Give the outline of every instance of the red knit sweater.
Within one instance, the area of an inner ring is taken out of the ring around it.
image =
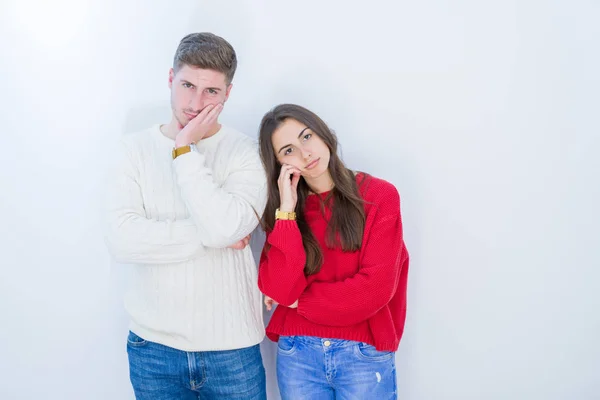
[[[366,218],[362,247],[357,252],[343,252],[340,248],[330,249],[325,245],[326,230],[331,211],[325,206],[325,216],[321,210],[321,203],[328,193],[308,196],[305,206],[305,217],[323,252],[323,264],[319,273],[306,277],[303,272],[306,260],[300,232],[296,221],[277,220],[273,230],[267,234],[267,244],[261,256],[259,271],[259,289],[279,303],[267,327],[267,337],[276,342],[280,335],[301,335],[352,340],[372,344],[380,351],[396,351],[403,332],[406,313],[406,295],[409,258],[403,239],[399,196],[395,187],[388,182],[361,173],[356,176],[360,192],[365,201],[364,205]],[[298,308],[289,308],[297,299]]]

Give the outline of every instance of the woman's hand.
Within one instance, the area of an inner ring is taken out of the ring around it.
[[[299,169],[290,165],[283,164],[281,168],[278,184],[281,202],[280,207],[280,211],[290,212],[294,211],[297,203],[297,188],[301,173]]]

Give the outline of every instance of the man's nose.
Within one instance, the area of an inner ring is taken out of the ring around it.
[[[190,101],[189,107],[197,113],[198,113],[203,109],[205,104],[205,100],[203,94],[201,93],[192,97]]]

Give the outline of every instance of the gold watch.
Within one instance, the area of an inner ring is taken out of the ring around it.
[[[173,159],[174,159],[181,155],[188,153],[192,151],[197,151],[196,146],[193,142],[191,144],[172,149],[172,155]]]
[[[179,156],[187,153],[191,151],[191,147],[188,145],[172,149],[172,155],[173,159],[177,158]]]
[[[275,219],[278,220],[296,220],[296,213],[293,211],[290,212],[280,211],[280,209],[276,209],[275,215]]]

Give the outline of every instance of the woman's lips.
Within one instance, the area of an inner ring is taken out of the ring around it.
[[[309,170],[313,168],[317,165],[320,160],[320,158],[317,158],[317,159],[313,161],[304,168]]]

